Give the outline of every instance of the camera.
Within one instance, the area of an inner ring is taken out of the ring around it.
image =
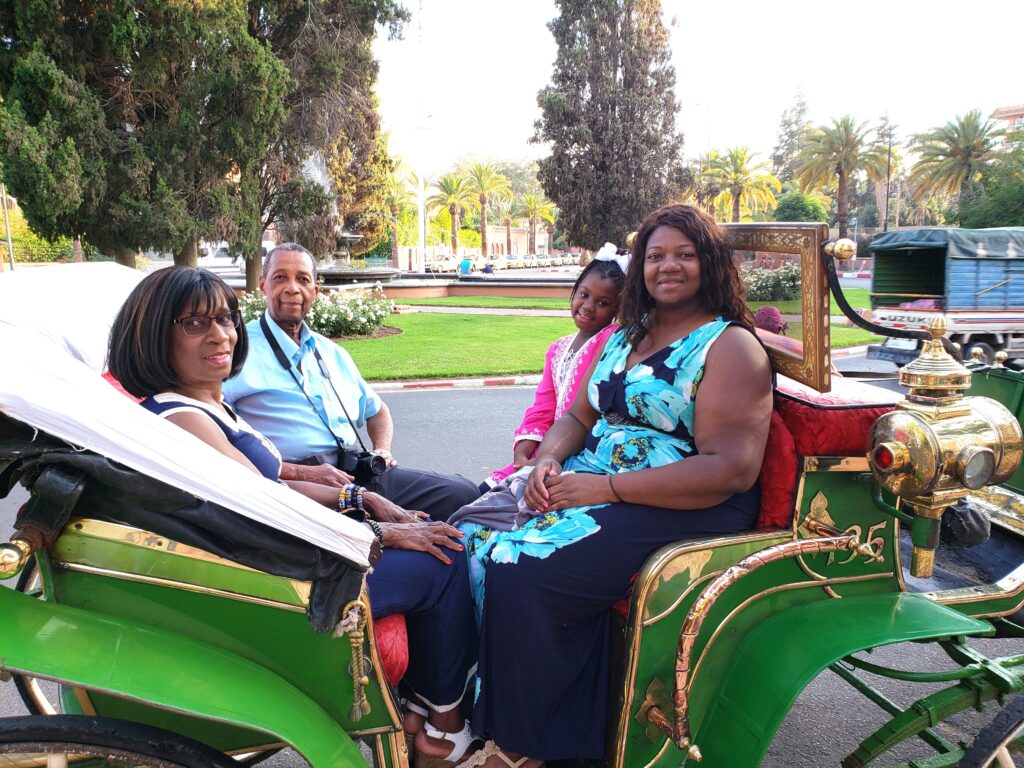
[[[358,452],[352,451],[344,451],[341,456],[339,469],[352,476],[357,483],[365,485],[387,470],[387,462],[382,456],[363,451]]]

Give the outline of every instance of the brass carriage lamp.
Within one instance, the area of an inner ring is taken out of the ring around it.
[[[1022,428],[1010,411],[990,398],[964,396],[963,392],[970,387],[971,373],[947,353],[941,340],[947,328],[944,318],[938,314],[929,324],[930,339],[925,342],[918,358],[900,370],[899,383],[909,389],[906,399],[891,412],[880,417],[873,426],[869,463],[878,482],[905,503],[915,517],[910,530],[913,546],[911,573],[918,577],[931,577],[943,511],[973,490],[1008,479],[1019,466],[1022,454]]]

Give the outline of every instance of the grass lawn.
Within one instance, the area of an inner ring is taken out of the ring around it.
[[[505,375],[541,372],[547,349],[554,340],[576,330],[570,318],[425,314],[407,314],[390,316],[386,324],[403,329],[404,333],[394,336],[345,342],[344,346],[351,354],[364,377],[372,381]]]
[[[574,326],[570,319],[529,317],[429,314],[391,315],[387,324],[404,330],[402,334],[371,339],[345,341],[343,345],[353,357],[363,376],[370,381],[446,378],[540,373],[546,350],[555,339],[574,331]],[[857,346],[878,338],[856,328],[832,327],[833,347]],[[794,323],[790,336],[797,336],[800,326]]]
[[[449,297],[406,299],[396,302],[409,305],[495,308],[568,309],[568,300],[558,298],[533,298],[490,296],[459,296]],[[868,289],[849,289],[844,292],[849,303],[856,309],[864,309],[870,306]],[[763,306],[773,304],[784,314],[798,314],[800,310],[799,300],[776,302],[750,302],[752,312]],[[842,314],[832,298],[831,305],[831,314]]]

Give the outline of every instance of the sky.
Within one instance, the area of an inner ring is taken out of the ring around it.
[[[1019,0],[982,0],[954,3],[944,0],[860,0],[856,3],[796,0],[712,2],[662,1],[676,71],[677,125],[684,134],[684,155],[691,158],[709,150],[746,145],[769,161],[782,114],[802,91],[808,107],[808,119],[818,125],[848,113],[873,125],[885,113],[897,125],[897,140],[936,127],[978,107],[987,118],[996,107],[1024,103],[1022,46],[1024,6]],[[539,111],[535,95],[550,81],[557,48],[546,25],[557,13],[554,0],[403,0],[413,16],[400,41],[380,36],[374,45],[380,68],[377,92],[384,126],[389,132],[392,150],[430,179],[451,169],[457,160],[514,160],[544,156],[544,146],[529,143]]]

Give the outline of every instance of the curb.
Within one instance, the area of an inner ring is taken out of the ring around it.
[[[383,392],[407,390],[444,389],[472,389],[496,386],[536,386],[542,378],[540,374],[497,377],[438,380],[420,380],[400,382],[387,381],[374,383],[370,381],[370,385],[376,392]]]
[[[542,378],[540,374],[514,376],[434,380],[426,380],[369,382],[370,386],[377,392],[387,392],[407,390],[460,389],[473,389],[497,386],[536,386]],[[866,353],[867,345],[832,350],[831,357],[837,359],[854,356]]]

